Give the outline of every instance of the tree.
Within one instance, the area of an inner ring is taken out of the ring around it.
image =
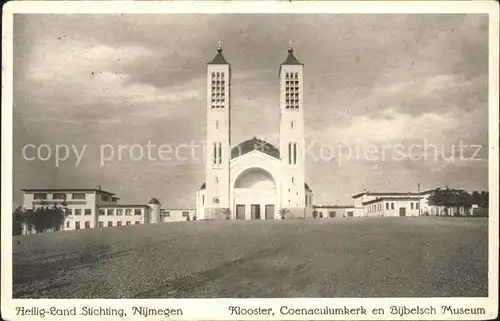
[[[288,214],[288,209],[284,208],[280,209],[278,212],[279,214],[281,219],[284,220],[286,217],[287,212]]]
[[[479,191],[473,191],[472,196],[471,194],[472,200],[472,204],[477,204],[478,208],[474,210],[474,215],[477,216],[488,216],[489,198],[489,192],[485,191],[477,192]]]
[[[489,206],[489,192],[485,191],[481,191],[480,195],[480,199],[479,206],[483,208],[488,208]]]
[[[14,223],[13,232],[21,232],[23,226],[29,225],[34,227],[37,233],[42,233],[50,230],[57,231],[63,226],[65,219],[70,213],[65,203],[62,203],[60,207],[56,204],[51,207],[47,205],[34,209],[27,209],[19,207],[13,212],[13,221]]]
[[[24,224],[26,224],[27,218],[23,209],[20,205],[13,213],[13,235],[21,235]]]
[[[476,204],[480,205],[482,201],[480,192],[476,191],[473,191],[471,195],[472,199],[472,203],[475,204]]]
[[[466,190],[452,189],[446,187],[444,190],[439,188],[433,191],[429,198],[429,205],[438,206],[445,209],[444,210],[445,215],[448,215],[450,209],[454,208],[456,209],[454,212],[456,216],[460,215],[460,209],[462,208],[468,212],[473,202],[473,197]]]

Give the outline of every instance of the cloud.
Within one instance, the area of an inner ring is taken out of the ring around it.
[[[449,116],[429,112],[415,116],[399,112],[397,108],[387,108],[375,115],[361,115],[353,117],[349,122],[334,125],[326,130],[311,132],[310,135],[316,137],[325,142],[333,142],[338,144],[350,142],[359,142],[363,144],[369,144],[378,143],[391,144],[420,140],[424,138],[431,138],[436,141],[445,141],[445,137],[439,137],[441,132],[445,134],[457,125],[457,120]]]
[[[279,132],[279,99],[278,68],[287,55],[288,40],[292,38],[297,58],[304,63],[304,103],[305,131],[308,138],[330,144],[339,144],[347,140],[364,143],[410,145],[426,138],[433,143],[449,146],[463,139],[466,143],[488,145],[488,15],[258,15],[229,14],[225,15],[15,15],[14,92],[15,188],[47,184],[93,186],[99,184],[114,190],[125,200],[141,202],[152,194],[173,207],[194,205],[194,191],[203,179],[204,164],[151,164],[140,162],[121,162],[102,170],[99,166],[99,144],[142,143],[149,141],[174,145],[204,139],[206,110],[205,99],[206,63],[214,57],[216,40],[224,40],[224,56],[231,63],[232,77],[231,107],[232,141],[236,143],[257,136],[276,142]],[[462,184],[477,188],[487,185],[487,167],[466,163],[462,165],[441,163],[435,166],[417,162],[379,163],[366,161],[337,165],[332,162],[307,163],[307,181],[325,203],[332,198],[349,204],[351,195],[362,189],[412,189],[416,180],[430,188],[441,182]],[[26,143],[59,143],[89,144],[89,154],[79,169],[22,162],[19,157],[20,149]]]
[[[83,76],[108,70],[119,64],[126,65],[138,59],[148,60],[154,53],[146,48],[128,46],[116,48],[101,44],[88,43],[71,39],[58,42],[52,41],[48,41],[40,45],[38,49],[32,55],[26,69],[25,76],[29,77],[36,81],[40,80],[57,82],[61,82],[69,80],[76,81]]]

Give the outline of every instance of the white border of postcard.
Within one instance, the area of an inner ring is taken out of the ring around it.
[[[406,320],[479,320],[495,319],[498,314],[498,171],[499,160],[498,153],[499,115],[498,111],[499,29],[499,7],[497,1],[386,1],[341,2],[285,1],[221,1],[217,2],[199,1],[190,2],[185,1],[146,2],[138,1],[12,1],[3,6],[2,59],[2,158],[1,206],[2,211],[1,270],[1,310],[3,318],[9,320],[40,320],[41,315],[16,317],[16,307],[31,308],[34,315],[37,309],[48,309],[52,307],[69,309],[87,306],[119,309],[123,308],[129,314],[124,319],[139,319],[130,312],[130,306],[142,306],[163,311],[167,309],[182,309],[183,315],[148,316],[147,319],[156,320],[174,319],[181,320]],[[12,238],[11,234],[12,214],[12,141],[13,133],[12,129],[13,43],[13,15],[26,13],[131,13],[208,13],[373,13],[489,13],[489,190],[490,194],[489,239],[489,296],[484,298],[346,298],[266,299],[165,299],[143,300],[120,299],[115,300],[77,299],[58,300],[52,299],[12,299]],[[300,308],[341,308],[345,306],[352,308],[364,307],[368,312],[366,316],[352,315],[307,315],[285,316],[277,311],[284,305]],[[402,316],[389,314],[392,305],[412,307],[434,307],[439,311],[436,315],[415,314]],[[228,307],[236,305],[246,308],[272,308],[276,315],[230,315]],[[439,314],[441,307],[448,305],[459,308],[484,309],[484,314]],[[119,320],[117,316],[84,317],[76,315],[71,320]],[[44,320],[66,320],[68,316],[54,317],[47,315]],[[385,309],[385,314],[377,314],[379,308]]]

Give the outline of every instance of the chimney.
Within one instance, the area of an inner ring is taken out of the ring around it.
[[[101,190],[103,188],[99,185],[97,186],[96,187],[97,190]]]

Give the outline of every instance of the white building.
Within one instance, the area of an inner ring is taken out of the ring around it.
[[[318,218],[341,218],[358,217],[363,216],[363,208],[355,208],[352,206],[327,205],[326,205],[319,205],[314,207],[314,211],[315,209]]]
[[[215,58],[207,64],[206,129],[207,152],[205,172],[205,181],[197,192],[196,213],[198,219],[223,219],[227,217],[233,219],[279,219],[281,210],[286,210],[286,217],[291,218],[312,217],[312,192],[305,182],[304,140],[303,65],[295,58],[291,45],[288,50],[288,56],[279,68],[278,80],[280,85],[279,95],[280,121],[279,129],[280,137],[278,147],[254,137],[231,147],[231,125],[230,121],[231,101],[231,67],[222,54],[222,49],[219,44]]]
[[[327,205],[315,205],[314,208],[318,218],[370,217],[405,216],[416,216],[471,215],[471,211],[465,207],[453,208],[447,208],[440,206],[429,205],[429,198],[433,191],[432,189],[427,191],[417,192],[372,192],[366,191],[352,196],[354,204],[349,206]]]
[[[73,230],[93,228],[114,227],[165,222],[185,221],[189,219],[193,219],[195,215],[195,209],[162,209],[160,203],[156,198],[152,198],[148,204],[118,204],[119,198],[112,193],[103,190],[99,187],[91,189],[21,189],[24,193],[22,207],[26,209],[34,209],[42,207],[51,207],[55,205],[67,207],[69,213],[59,230]],[[33,226],[23,226],[23,234],[27,234],[35,232]]]
[[[408,216],[443,215],[443,209],[429,204],[429,197],[432,193],[432,189],[427,191],[419,192],[372,192],[366,191],[352,196],[354,200],[354,208],[363,208],[363,216]]]

